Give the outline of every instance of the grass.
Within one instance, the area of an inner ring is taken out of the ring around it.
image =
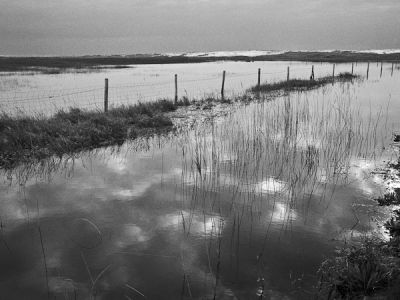
[[[32,117],[28,116],[12,117],[6,114],[0,115],[0,168],[10,168],[20,163],[40,159],[54,155],[60,156],[66,153],[71,153],[103,146],[122,144],[127,139],[133,139],[140,135],[172,129],[172,121],[162,114],[175,110],[179,104],[175,104],[168,100],[160,100],[153,103],[139,104],[132,106],[123,106],[111,109],[106,113],[95,111],[86,111],[75,108],[65,111],[61,111],[49,118],[40,116]]]
[[[295,90],[297,89],[308,90],[320,87],[327,84],[332,83],[336,80],[337,81],[348,81],[359,77],[350,73],[342,73],[334,77],[330,76],[318,79],[314,80],[292,79],[288,81],[283,81],[275,83],[270,84],[268,83],[262,84],[259,86],[254,86],[248,90],[253,93],[260,92],[270,92],[278,90]]]
[[[22,115],[18,116],[12,116],[5,113],[0,114],[0,168],[8,169],[25,162],[37,161],[55,155],[60,157],[64,154],[77,152],[105,146],[119,145],[128,139],[134,139],[139,136],[167,131],[173,128],[172,120],[166,113],[176,110],[180,106],[199,105],[208,110],[216,103],[247,102],[257,99],[250,92],[232,99],[211,98],[190,101],[186,96],[176,103],[171,100],[165,99],[150,103],[141,103],[130,106],[123,106],[111,109],[106,113],[99,111],[90,111],[72,108],[68,111],[61,110],[52,117]],[[308,89],[327,84],[332,82],[332,78],[313,81],[299,80],[293,80],[286,82],[262,85],[263,92],[275,91],[280,89],[289,90]],[[335,77],[336,80],[352,80],[354,76],[346,74]]]
[[[260,266],[267,262],[266,244],[272,241],[272,233],[268,224],[282,224],[282,231],[297,225],[295,213],[307,215],[309,207],[315,203],[322,206],[339,199],[333,197],[336,187],[349,182],[348,173],[356,157],[368,160],[376,157],[382,147],[376,139],[383,130],[384,118],[372,112],[366,116],[362,115],[349,88],[347,95],[345,84],[341,93],[335,93],[336,89],[306,93],[289,94],[278,101],[254,103],[241,107],[240,113],[232,113],[223,120],[213,122],[211,128],[204,128],[201,123],[183,144],[186,166],[182,181],[192,183],[183,194],[187,195],[190,208],[196,211],[203,211],[220,214],[231,227],[232,234],[226,233],[224,237],[230,238],[230,254],[239,258],[239,249],[245,242],[247,237],[239,237],[240,232],[251,233],[253,222],[257,225],[257,219],[267,223],[265,227],[265,236],[257,239],[251,247],[257,250]],[[350,299],[384,289],[391,284],[398,266],[382,255],[384,248],[368,244],[363,248],[348,248],[340,253],[337,258],[327,261],[321,269],[321,293],[332,299],[344,298]],[[263,86],[263,93],[278,90],[300,90],[312,88],[333,82],[329,78],[316,82],[296,80]],[[324,210],[323,217],[310,215],[310,222],[323,226],[326,214]],[[261,299],[265,293],[261,266],[258,295]],[[342,74],[340,78],[352,80],[352,76]],[[280,207],[282,211],[276,212],[276,207]]]
[[[325,299],[365,299],[366,296],[378,296],[385,295],[387,300],[389,295],[389,299],[397,299],[400,295],[399,285],[400,281],[400,261],[396,250],[399,246],[398,240],[392,240],[388,242],[367,239],[359,246],[346,247],[338,251],[336,257],[325,261],[322,265],[319,271],[321,296]]]

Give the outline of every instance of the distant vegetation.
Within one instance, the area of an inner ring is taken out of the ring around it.
[[[378,61],[389,62],[400,62],[400,53],[387,54],[365,53],[356,53],[349,51],[319,52],[299,52],[294,51],[280,54],[256,56],[257,57],[238,56],[200,57],[189,57],[182,55],[175,56],[159,55],[132,55],[122,56],[118,55],[110,56],[91,56],[69,57],[0,57],[0,72],[27,71],[45,72],[50,69],[58,69],[62,72],[67,72],[73,69],[82,69],[95,70],[96,68],[110,66],[122,66],[138,64],[163,64],[186,63],[194,63],[211,62],[224,60],[233,61],[299,61],[344,63],[347,62],[374,62]]]

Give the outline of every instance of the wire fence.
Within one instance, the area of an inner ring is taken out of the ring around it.
[[[109,107],[134,104],[140,102],[154,101],[160,99],[170,99],[185,97],[191,100],[209,97],[218,97],[221,93],[221,83],[223,82],[222,92],[227,98],[239,95],[251,87],[257,85],[259,81],[271,83],[285,80],[292,78],[309,79],[313,69],[315,75],[315,79],[345,72],[365,72],[365,66],[350,64],[333,65],[329,64],[312,65],[306,63],[288,67],[282,63],[280,70],[269,70],[254,68],[254,72],[244,72],[240,70],[202,74],[177,75],[177,81],[174,80],[174,74],[165,74],[159,77],[153,77],[137,84],[119,84],[117,80],[110,79],[107,94]],[[72,107],[84,109],[104,109],[105,86],[104,81],[96,85],[87,85],[77,88],[57,88],[43,85],[38,88],[27,87],[22,90],[14,89],[0,86],[0,110],[7,113],[42,114],[48,115],[60,110]],[[368,63],[366,74],[368,77],[371,68]],[[382,77],[383,67],[381,64],[380,74]],[[5,77],[0,77],[0,83]],[[17,80],[13,78],[7,80]],[[393,73],[393,64],[391,68]]]

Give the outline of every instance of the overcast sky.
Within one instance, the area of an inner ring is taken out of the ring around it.
[[[400,0],[208,0],[0,0],[0,55],[71,55],[94,54],[120,54],[230,50],[333,49],[379,49],[400,48]]]

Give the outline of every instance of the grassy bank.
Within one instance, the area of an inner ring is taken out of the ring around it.
[[[204,56],[194,57],[189,57],[182,55],[171,56],[163,55],[133,55],[121,56],[117,55],[111,56],[51,57],[0,57],[0,72],[29,71],[57,72],[56,68],[62,72],[66,72],[72,69],[94,69],[107,66],[121,66],[143,64],[164,64],[187,63],[196,63],[222,61],[298,61],[321,62],[339,63],[354,62],[400,62],[400,53],[385,54],[367,53],[356,53],[349,51],[317,52],[311,52],[291,51],[275,55],[262,55],[254,57],[242,56],[226,56],[208,57]]]
[[[125,140],[156,133],[166,132],[173,129],[173,123],[167,113],[175,110],[180,106],[195,105],[199,108],[208,109],[215,103],[227,103],[243,101],[247,102],[258,98],[249,92],[242,96],[232,99],[209,98],[201,100],[190,100],[183,98],[177,102],[165,99],[150,103],[141,103],[130,106],[123,106],[111,109],[106,113],[99,111],[90,111],[72,108],[68,111],[60,111],[51,117],[37,116],[12,116],[4,113],[0,115],[0,168],[12,168],[21,163],[35,161],[54,155],[60,156],[65,154],[88,150],[99,147],[123,144]],[[263,84],[258,92],[267,92],[280,90],[291,91],[318,87],[332,82],[332,78],[313,81],[301,80],[293,80],[271,84]],[[355,76],[342,74],[335,77],[336,81],[352,80]]]

